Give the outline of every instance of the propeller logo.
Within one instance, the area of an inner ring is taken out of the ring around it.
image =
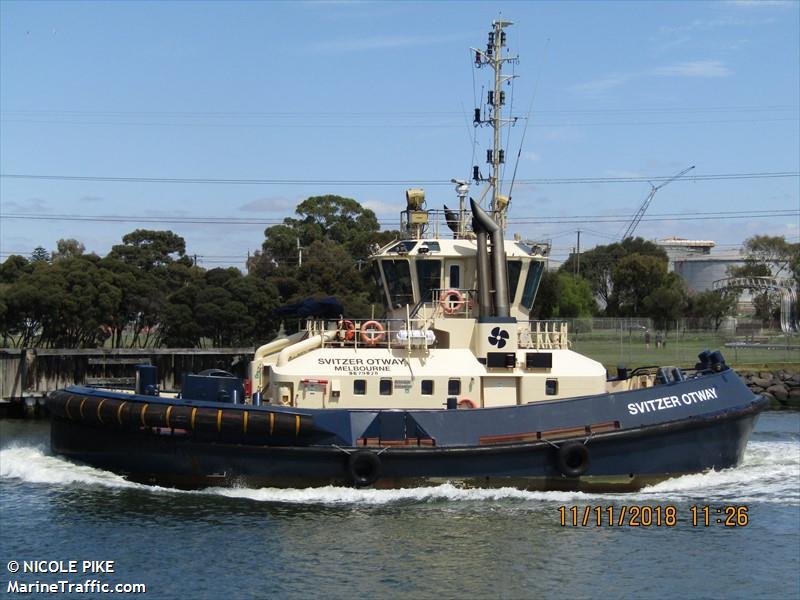
[[[506,344],[506,340],[510,337],[508,332],[499,328],[501,327],[495,327],[491,332],[491,334],[488,338],[489,343],[495,346],[499,349],[502,349]]]

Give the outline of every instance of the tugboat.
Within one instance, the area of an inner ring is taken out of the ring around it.
[[[356,321],[325,307],[298,333],[283,336],[257,348],[247,382],[220,371],[186,376],[179,398],[160,396],[151,367],[138,367],[136,393],[120,393],[79,386],[52,393],[48,401],[52,418],[51,445],[56,453],[142,482],[181,487],[219,485],[298,487],[334,485],[402,487],[454,482],[467,486],[584,490],[634,490],[669,477],[737,466],[766,399],[753,394],[718,352],[703,352],[692,369],[664,366],[623,369],[610,378],[602,364],[571,350],[566,323],[529,319],[549,250],[546,244],[503,239],[510,196],[502,194],[500,175],[504,160],[500,131],[514,120],[503,117],[505,65],[518,59],[507,54],[505,30],[512,22],[494,20],[486,48],[474,50],[476,68],[491,68],[495,78],[485,111],[475,110],[474,125],[492,127],[494,142],[486,157],[492,173],[486,178],[473,166],[473,180],[484,185],[480,201],[470,200],[468,182],[455,180],[459,209],[427,209],[424,190],[408,189],[401,219],[401,238],[373,252],[372,261],[387,318]]]

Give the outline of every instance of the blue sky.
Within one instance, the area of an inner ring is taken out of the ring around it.
[[[9,174],[172,179],[294,180],[301,183],[265,185],[0,178],[0,259],[73,236],[101,255],[133,228],[172,229],[186,238],[188,251],[207,267],[243,263],[246,255],[262,245],[264,225],[169,222],[189,217],[279,221],[308,196],[331,193],[352,197],[376,211],[385,227],[396,227],[407,186],[468,176],[472,162],[472,109],[489,72],[472,70],[468,47],[484,46],[491,21],[500,15],[516,23],[509,30],[509,46],[520,54],[513,111],[523,117],[533,105],[517,175],[519,180],[667,176],[693,164],[697,175],[798,172],[800,162],[800,2],[746,1],[721,2],[28,2],[0,1],[0,173]],[[751,234],[766,233],[800,239],[800,218],[795,215],[725,219],[709,214],[800,210],[800,179],[793,177],[676,181],[658,192],[649,211],[636,233],[650,239],[671,236],[718,241],[721,251],[733,249]],[[552,241],[556,259],[569,252],[579,227],[583,249],[613,240],[626,223],[605,221],[596,215],[628,220],[649,193],[648,182],[524,184],[514,186],[509,232]],[[429,207],[457,204],[451,185],[425,184]],[[523,120],[509,132],[509,174],[523,131]],[[83,221],[71,219],[100,216],[147,218],[149,222]],[[323,180],[399,182],[386,185],[306,183]],[[478,139],[477,164],[482,164],[489,139],[485,130]]]

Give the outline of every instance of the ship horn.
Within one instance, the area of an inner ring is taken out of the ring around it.
[[[509,317],[510,311],[508,297],[507,271],[502,228],[470,197],[470,203],[473,216],[473,230],[476,234],[478,245],[478,279],[480,310],[480,317],[489,316],[490,308],[489,269],[488,253],[486,249],[486,239],[489,234],[492,238],[492,278],[494,282],[494,316],[501,317]],[[486,305],[487,310],[483,311]]]
[[[446,223],[452,232],[457,234],[459,229],[459,218],[458,214],[454,211],[450,210],[445,204],[444,209]]]

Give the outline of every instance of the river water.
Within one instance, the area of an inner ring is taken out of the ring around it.
[[[0,421],[0,595],[20,584],[63,581],[87,585],[144,583],[150,598],[514,598],[800,598],[800,413],[767,413],[761,417],[740,468],[672,479],[634,494],[622,495],[460,489],[451,485],[392,491],[334,488],[282,490],[268,489],[209,489],[193,493],[132,484],[114,474],[64,461],[49,454],[47,423]],[[608,506],[618,516],[622,506],[652,507],[652,526],[608,525]],[[78,561],[72,573],[24,573],[24,561]],[[84,571],[83,560],[114,561],[113,573]],[[676,524],[668,527],[664,516],[674,508]],[[737,527],[716,523],[733,514]],[[10,574],[8,561],[19,561],[21,570]],[[597,527],[595,507],[601,508],[602,525]],[[566,525],[562,527],[560,506],[565,508]],[[581,524],[588,507],[589,524]]]

